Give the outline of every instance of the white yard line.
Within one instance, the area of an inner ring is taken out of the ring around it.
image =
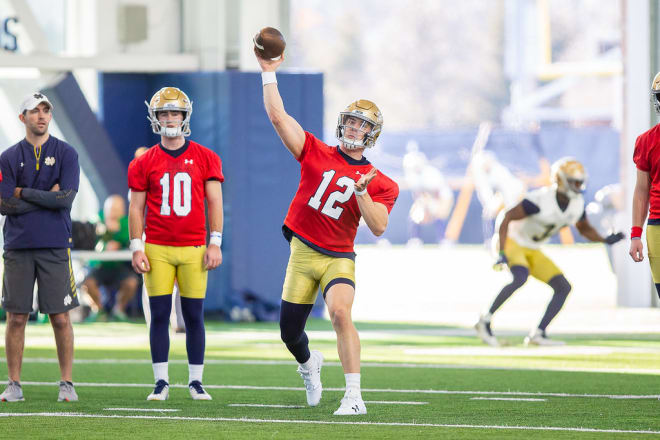
[[[659,394],[645,395],[592,394],[582,394],[539,392],[493,391],[467,390],[447,390],[425,389],[392,389],[362,388],[363,392],[372,393],[434,394],[451,395],[475,395],[498,396],[524,396],[547,397],[584,398],[604,398],[629,400],[636,399],[656,399],[660,398]],[[220,389],[282,391],[305,391],[305,388],[301,387],[260,386],[246,385],[220,385],[204,384],[204,387],[210,389]],[[153,388],[153,384],[125,383],[107,383],[85,382],[76,382],[74,386],[83,387],[126,387]],[[56,382],[24,381],[20,383],[25,386],[55,386]],[[188,388],[187,384],[178,384],[172,383],[169,388]],[[334,391],[343,392],[346,388],[323,388],[327,391]]]
[[[384,404],[403,405],[426,405],[429,403],[428,402],[406,401],[364,401],[364,403],[373,404]]]
[[[117,411],[140,412],[175,412],[182,411],[179,409],[169,409],[147,408],[105,408],[102,410],[107,411]]]
[[[660,434],[660,431],[642,430],[627,430],[572,427],[532,426],[481,425],[465,424],[443,424],[421,423],[387,422],[345,421],[299,420],[265,419],[234,418],[216,417],[194,417],[172,416],[128,415],[103,415],[68,412],[40,412],[36,413],[0,413],[0,417],[61,417],[84,418],[125,419],[159,420],[157,419],[184,421],[228,422],[249,423],[266,423],[316,425],[346,425],[369,426],[423,427],[440,428],[467,429],[523,430],[528,431],[588,432],[595,433],[648,434]]]
[[[365,368],[388,368],[453,369],[499,370],[504,371],[543,371],[576,372],[643,374],[660,375],[660,369],[616,368],[593,368],[571,367],[515,367],[476,365],[450,364],[399,363],[369,362],[362,362],[361,366]],[[295,361],[275,360],[228,360],[206,359],[204,365],[298,365]],[[151,365],[151,359],[75,359],[74,364],[146,364]],[[58,360],[54,358],[24,358],[22,363],[38,363],[57,364]],[[170,364],[188,364],[187,360],[182,359],[168,360]],[[324,361],[324,365],[337,367],[341,366],[341,362],[330,362]],[[0,358],[0,362],[5,363],[6,358]]]
[[[301,405],[293,405],[271,404],[247,404],[238,403],[234,404],[229,404],[226,406],[235,407],[257,407],[262,408],[260,407],[267,408],[305,408],[305,406]]]
[[[499,401],[516,401],[539,402],[544,402],[548,400],[546,399],[532,398],[515,398],[493,397],[473,397],[469,399],[472,400],[476,400]]]

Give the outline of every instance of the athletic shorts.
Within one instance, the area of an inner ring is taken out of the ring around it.
[[[114,263],[110,266],[102,264],[92,269],[87,276],[87,279],[94,279],[99,285],[107,287],[114,290],[118,289],[124,280],[132,278],[138,279],[138,276],[130,264],[126,262]]]
[[[46,314],[53,314],[62,313],[77,307],[79,303],[74,276],[71,264],[70,249],[66,248],[54,248],[50,249],[13,249],[4,251],[4,267],[2,297],[2,306],[7,312],[16,313],[30,313],[32,310],[35,280],[37,284],[39,312]]]
[[[290,243],[290,255],[283,287],[282,299],[288,302],[298,304],[314,304],[320,287],[324,296],[332,285],[339,283],[344,283],[355,287],[355,262],[351,259],[334,257],[323,254],[311,248],[294,236]]]
[[[201,299],[205,298],[206,293],[208,272],[203,263],[206,246],[169,246],[145,243],[145,252],[152,270],[144,274],[144,281],[149,297],[155,296],[172,295],[175,280],[176,279],[181,297]]]
[[[505,254],[507,258],[509,267],[518,266],[523,266],[529,270],[530,275],[547,284],[553,278],[558,275],[562,275],[561,270],[555,265],[553,261],[549,258],[539,249],[533,249],[521,246],[512,239],[507,237],[505,249]]]

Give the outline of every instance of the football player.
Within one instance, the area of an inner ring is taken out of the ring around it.
[[[641,237],[644,223],[648,215],[646,239],[648,248],[648,254],[653,281],[660,296],[660,237],[660,196],[657,189],[660,184],[660,151],[656,146],[660,137],[660,125],[656,125],[639,136],[636,140],[633,159],[637,169],[636,176],[636,183],[633,196],[631,242],[629,253],[635,262],[641,262],[644,258]],[[660,72],[654,76],[651,88],[651,98],[656,112],[660,114]]]
[[[336,133],[341,145],[330,147],[302,128],[294,118],[287,114],[278,90],[275,72],[284,59],[273,60],[261,58],[257,52],[257,59],[262,69],[264,103],[267,114],[282,142],[301,166],[301,177],[298,189],[290,205],[283,227],[284,235],[290,243],[290,257],[283,286],[280,321],[281,338],[299,364],[298,370],[305,383],[308,405],[317,406],[322,395],[321,370],[324,356],[318,351],[309,351],[307,335],[304,330],[306,321],[315,301],[319,287],[327,305],[333,327],[337,335],[337,348],[345,375],[346,392],[335,415],[367,414],[360,390],[360,340],[351,318],[351,311],[355,293],[355,264],[354,241],[359,221],[362,217],[374,235],[379,236],[386,230],[389,214],[398,196],[398,185],[374,167],[363,155],[365,149],[373,147],[382,129],[383,119],[378,107],[371,101],[359,100],[352,103],[339,115]]]
[[[221,249],[223,218],[221,184],[224,180],[219,156],[202,145],[186,139],[190,134],[192,103],[184,92],[174,87],[164,87],[154,94],[148,105],[148,116],[153,132],[161,136],[161,141],[129,164],[128,179],[131,194],[129,221],[133,267],[136,272],[143,274],[151,311],[150,340],[153,368],[156,386],[146,400],[167,400],[169,391],[168,363],[169,341],[169,319],[172,306],[172,292],[176,278],[180,290],[182,310],[186,328],[186,344],[189,366],[189,389],[191,397],[196,400],[212,400],[202,386],[205,344],[205,333],[203,317],[203,304],[206,292],[208,270],[216,268],[222,261]],[[208,205],[209,224],[211,229],[209,244],[206,248],[205,197]],[[145,226],[145,205],[147,209]]]
[[[587,175],[582,164],[572,157],[564,157],[552,165],[552,178],[553,184],[527,193],[521,202],[505,213],[499,227],[499,256],[494,268],[501,268],[507,264],[513,276],[512,282],[504,286],[492,304],[488,312],[482,315],[475,327],[480,338],[486,343],[492,346],[499,345],[491,330],[491,318],[498,308],[518,289],[524,284],[530,275],[552,287],[554,293],[539,324],[524,340],[525,345],[563,345],[564,342],[550,339],[546,336],[546,328],[561,309],[572,287],[559,268],[540,250],[540,246],[546,242],[564,226],[575,225],[582,236],[594,242],[603,242],[609,245],[616,243],[624,237],[621,232],[603,238],[593,227],[586,218],[583,194],[586,184]]]

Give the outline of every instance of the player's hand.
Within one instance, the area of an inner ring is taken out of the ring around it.
[[[259,53],[255,46],[254,50],[257,60],[263,72],[270,71],[276,71],[279,66],[281,65],[285,58],[284,52],[278,59],[275,60],[263,58]]]
[[[508,260],[506,256],[503,251],[500,251],[499,256],[494,265],[493,264],[493,269],[497,271],[502,271],[508,264]]]
[[[605,237],[604,242],[609,245],[615,244],[616,243],[624,238],[624,236],[623,232],[618,232],[618,233],[607,235],[609,236]]]
[[[639,262],[643,261],[644,257],[643,252],[643,242],[639,239],[632,239],[631,242],[629,254],[635,262]]]
[[[354,187],[355,191],[363,191],[367,186],[376,176],[378,172],[376,168],[372,168],[369,172],[363,175],[361,175],[360,179],[355,183]]]
[[[21,195],[22,187],[16,187],[14,190],[14,194],[13,194],[15,198],[20,199],[21,197]]]
[[[144,251],[139,250],[132,253],[132,266],[135,271],[140,274],[143,274],[150,271],[150,266],[149,261]]]
[[[60,187],[58,183],[55,183],[51,188],[49,191],[53,192],[57,192],[60,191]]]
[[[212,270],[219,266],[222,262],[222,253],[220,248],[216,245],[209,245],[206,250],[204,256],[203,262],[204,266],[207,270]]]

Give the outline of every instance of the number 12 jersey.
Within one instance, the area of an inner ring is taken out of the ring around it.
[[[220,157],[209,149],[192,141],[187,141],[182,148],[172,151],[166,150],[159,143],[130,163],[128,171],[128,186],[132,191],[145,192],[147,209],[145,230],[147,243],[175,246],[198,246],[206,244],[205,191],[205,183],[210,180],[224,181]]]
[[[373,167],[365,157],[358,161],[343,153],[339,147],[330,147],[309,133],[305,131],[305,142],[301,153],[297,160],[301,163],[301,177],[298,189],[283,224],[297,235],[322,249],[339,253],[352,253],[357,229],[361,215],[354,191],[354,185],[362,176],[370,171]],[[389,214],[399,194],[398,184],[378,170],[377,176],[366,186],[372,201],[385,205]]]

